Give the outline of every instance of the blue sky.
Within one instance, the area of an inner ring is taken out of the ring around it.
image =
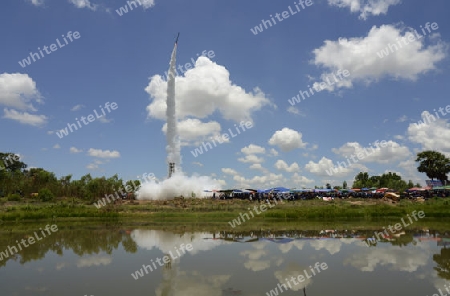
[[[177,66],[196,61],[192,68],[176,77],[176,96],[183,171],[188,175],[198,174],[215,177],[224,187],[312,187],[326,184],[339,185],[345,180],[350,184],[357,173],[364,170],[375,176],[391,170],[425,186],[426,175],[417,173],[414,157],[418,151],[432,149],[450,155],[450,113],[434,121],[429,115],[450,104],[447,99],[449,88],[449,3],[445,0],[435,0],[430,4],[417,0],[318,0],[296,5],[293,1],[220,1],[142,0],[120,16],[116,11],[128,3],[121,0],[7,0],[0,12],[2,51],[0,58],[0,151],[17,152],[30,167],[43,167],[60,177],[71,173],[75,179],[87,173],[97,176],[118,174],[123,180],[152,173],[161,180],[167,176],[165,122],[166,73],[177,32],[181,32],[178,45]],[[196,157],[190,152],[231,129],[243,121],[252,123],[253,127]],[[106,115],[80,124],[81,128],[61,138],[55,133],[84,116],[101,112],[102,107]],[[284,10],[286,17],[256,34],[250,30]],[[64,46],[56,45],[27,65],[22,62],[43,47],[58,43]],[[315,93],[296,103],[292,98],[311,87]],[[326,83],[328,76],[347,70],[350,75],[338,77],[333,85]],[[366,148],[374,147],[377,140],[385,145],[356,158]],[[338,161],[347,163],[329,175],[330,170]],[[117,108],[108,112],[105,105],[117,103]],[[428,116],[428,123],[418,126],[414,124]],[[201,58],[202,52],[213,54]]]

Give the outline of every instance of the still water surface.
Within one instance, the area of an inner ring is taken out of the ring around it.
[[[445,288],[450,282],[450,233],[428,229],[403,232],[401,236],[384,239],[369,247],[364,239],[373,235],[373,230],[355,230],[337,231],[324,229],[311,231],[304,230],[282,231],[257,230],[244,232],[159,230],[138,226],[133,227],[93,225],[84,226],[60,227],[58,231],[12,255],[0,260],[0,295],[62,295],[66,296],[157,295],[218,295],[278,295],[306,295],[310,296],[339,295],[353,296],[360,295],[408,295],[413,296],[450,295]],[[2,227],[0,237],[0,252],[4,252],[24,238],[29,238],[35,230],[47,225],[43,223],[20,230]]]

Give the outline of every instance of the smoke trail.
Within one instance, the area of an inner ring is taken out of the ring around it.
[[[176,42],[173,49],[170,62],[169,75],[168,79],[167,92],[167,102],[166,100],[167,107],[166,111],[167,123],[167,131],[166,136],[167,144],[166,148],[167,156],[167,161],[170,163],[175,163],[175,169],[181,171],[181,167],[180,144],[177,129],[177,122],[175,106],[176,106],[175,99],[176,58],[177,42]]]
[[[211,195],[204,190],[220,189],[220,182],[207,176],[193,176],[189,177],[184,175],[181,169],[181,158],[180,143],[177,130],[177,121],[175,109],[175,91],[176,59],[177,41],[175,44],[171,57],[167,86],[167,107],[166,111],[167,123],[167,129],[166,136],[167,144],[166,148],[167,154],[167,161],[170,163],[175,163],[175,174],[170,178],[164,180],[158,183],[154,180],[143,183],[136,193],[138,200],[160,200],[171,199],[178,196],[202,198]]]

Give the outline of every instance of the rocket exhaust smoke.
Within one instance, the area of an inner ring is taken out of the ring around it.
[[[169,72],[167,83],[167,107],[166,111],[167,123],[167,127],[166,136],[167,144],[166,148],[168,164],[175,163],[175,173],[169,178],[158,183],[154,180],[143,183],[136,193],[138,200],[163,200],[170,199],[181,196],[188,197],[197,197],[199,198],[207,196],[205,190],[219,189],[220,185],[218,181],[207,176],[194,176],[188,177],[183,174],[181,168],[181,159],[180,142],[177,129],[176,104],[175,92],[176,72],[176,57],[178,37],[177,38],[171,56]]]
[[[177,126],[175,95],[176,64],[177,38],[171,56],[169,72],[167,84],[167,102],[166,100],[167,107],[166,111],[167,123],[167,130],[166,137],[167,145],[166,149],[167,155],[167,163],[175,163],[175,171],[180,170],[181,163],[180,148],[180,144],[178,135],[177,130]]]

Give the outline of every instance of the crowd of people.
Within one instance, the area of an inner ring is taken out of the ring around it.
[[[309,200],[317,198],[319,199],[330,198],[332,199],[337,198],[343,199],[350,198],[382,199],[386,195],[386,191],[357,191],[345,190],[343,191],[335,190],[329,191],[303,191],[279,192],[275,191],[269,192],[259,192],[255,191],[237,192],[231,191],[214,193],[212,198],[225,200],[228,199],[235,199],[246,200],[261,201],[277,199],[278,200],[288,200],[292,201],[299,200]],[[401,198],[408,198],[412,199],[420,197],[427,199],[435,197],[450,197],[450,190],[421,190],[419,191],[411,191],[400,193]]]

